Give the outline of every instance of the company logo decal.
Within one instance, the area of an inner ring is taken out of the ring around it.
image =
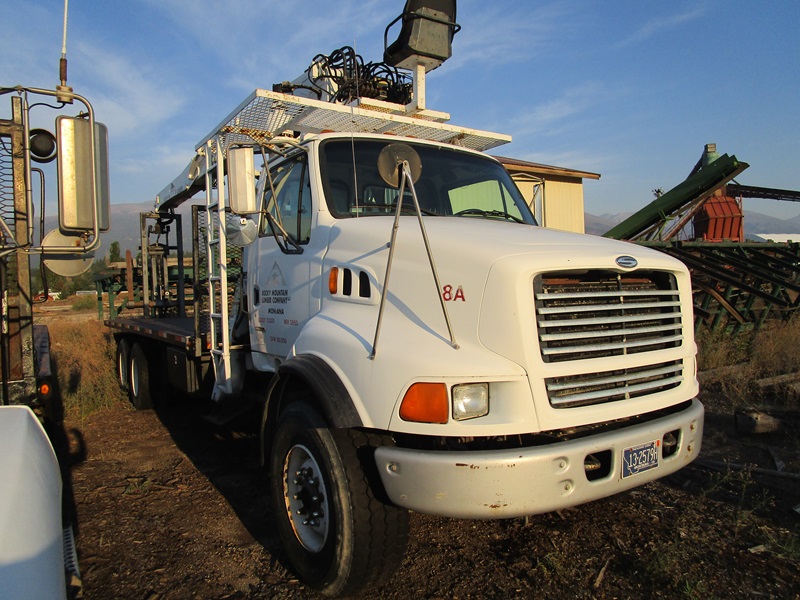
[[[636,267],[638,265],[638,261],[632,256],[623,255],[616,258],[616,264],[621,267],[628,269]]]

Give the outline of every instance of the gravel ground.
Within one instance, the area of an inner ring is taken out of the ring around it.
[[[558,513],[503,521],[463,521],[412,514],[410,544],[402,567],[390,581],[361,595],[365,598],[747,598],[798,598],[800,591],[800,507],[800,484],[785,472],[800,473],[798,435],[792,431],[760,436],[738,436],[733,430],[732,410],[718,399],[708,398],[706,436],[700,460],[677,474],[628,493]],[[65,421],[72,497],[77,515],[77,539],[84,599],[303,598],[314,596],[288,571],[267,503],[264,475],[257,462],[257,442],[252,415],[227,428],[216,427],[203,420],[200,408],[186,401],[139,413],[122,404],[94,413],[82,421]],[[778,459],[784,463],[784,475],[770,475]],[[765,473],[735,467],[739,464],[757,465]],[[718,470],[708,469],[725,461],[733,465]]]

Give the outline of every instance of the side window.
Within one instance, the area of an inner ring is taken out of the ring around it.
[[[275,221],[279,223],[290,237],[297,243],[303,244],[309,242],[311,225],[311,199],[309,174],[304,154],[297,159],[284,162],[271,170],[272,188],[267,182],[265,189],[263,206],[265,211],[271,214]],[[267,216],[262,216],[260,230],[261,236],[269,236],[274,235]]]

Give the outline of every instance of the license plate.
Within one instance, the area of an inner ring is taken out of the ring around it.
[[[660,454],[660,440],[654,440],[639,445],[623,449],[622,464],[622,477],[623,479],[652,469],[658,467]]]

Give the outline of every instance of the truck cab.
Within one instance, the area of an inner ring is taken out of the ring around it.
[[[291,374],[294,361],[318,360],[329,369],[330,385],[343,386],[345,396],[321,410],[348,414],[347,426],[386,431],[396,443],[375,453],[378,472],[392,502],[410,509],[448,516],[479,518],[512,517],[548,511],[607,495],[678,469],[699,452],[703,409],[693,398],[697,394],[689,278],[686,267],[661,253],[612,240],[541,229],[502,165],[489,156],[458,147],[381,135],[321,134],[274,163],[258,178],[263,200],[256,241],[245,249],[251,363],[260,370]],[[402,192],[382,179],[379,167],[382,152],[401,145],[414,151],[419,176]],[[538,481],[537,494],[530,494],[530,481]]]

